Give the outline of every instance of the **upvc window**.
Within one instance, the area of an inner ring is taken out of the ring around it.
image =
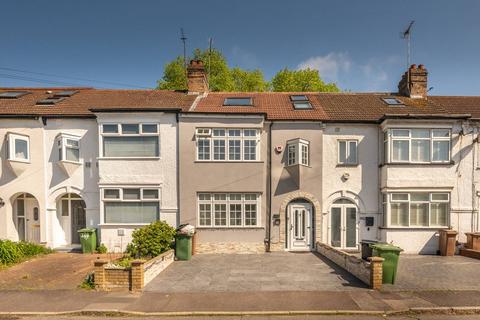
[[[196,138],[197,160],[200,161],[254,161],[259,160],[259,140],[260,142],[259,130],[255,129],[221,128],[196,128]]]
[[[154,188],[104,188],[102,194],[102,199],[104,207],[104,223],[141,224],[147,224],[159,219],[159,190]]]
[[[300,164],[305,166],[309,166],[310,162],[309,155],[310,157],[309,146],[309,142],[305,140],[301,139],[295,139],[287,142],[287,165],[290,166]]]
[[[75,136],[68,135],[62,134],[57,137],[57,143],[59,154],[59,161],[63,161],[80,162],[80,138]]]
[[[340,164],[344,164],[353,165],[358,163],[357,148],[358,141],[356,140],[339,140],[338,143],[338,163]]]
[[[393,193],[384,195],[384,209],[389,216],[389,226],[396,227],[448,227],[449,202],[449,193],[438,193],[416,192],[414,193]]]
[[[143,123],[139,124],[121,123],[123,124],[103,124],[101,127],[101,132],[103,143],[103,157],[129,157],[133,158],[138,157],[159,157],[159,139],[158,124]]]
[[[8,160],[18,161],[25,162],[29,162],[30,160],[29,141],[29,137],[27,136],[17,134],[9,133],[7,136],[7,156]]]
[[[384,149],[385,155],[384,159],[386,163],[391,162],[396,163],[400,162],[411,163],[444,163],[450,161],[450,143],[451,133],[449,129],[390,129],[384,133]]]
[[[259,195],[255,193],[198,193],[198,226],[203,227],[229,227],[233,228],[240,227],[254,227],[259,225]]]

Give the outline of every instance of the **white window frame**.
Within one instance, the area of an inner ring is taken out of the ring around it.
[[[261,219],[260,209],[261,197],[259,193],[251,192],[243,193],[245,192],[199,192],[197,195],[197,228],[255,228],[261,226],[260,217]],[[226,204],[226,225],[217,225],[215,222],[215,204]],[[230,216],[230,204],[241,204],[241,225],[231,225]],[[245,212],[245,206],[251,204],[256,205],[256,225],[248,225],[245,223],[246,219]],[[203,204],[210,205],[210,225],[200,225],[200,206]],[[225,195],[225,200],[215,200],[215,195]],[[231,195],[241,195],[241,200],[233,199],[231,201]],[[209,195],[209,200],[201,200],[199,195]],[[255,200],[246,199],[246,195],[253,195],[257,196]]]
[[[124,186],[119,187],[117,186],[105,186],[100,189],[101,197],[101,218],[102,224],[107,225],[147,225],[150,223],[137,222],[133,223],[129,223],[105,222],[105,204],[109,202],[158,202],[158,206],[159,210],[157,214],[157,220],[161,219],[160,218],[160,213],[161,207],[160,198],[161,192],[160,188],[152,187]],[[140,199],[124,199],[124,189],[138,189],[140,192]],[[118,198],[105,198],[105,190],[116,190],[120,193]],[[145,190],[157,190],[157,198],[144,198],[143,194]]]
[[[66,134],[60,134],[57,138],[57,145],[59,153],[59,157],[58,160],[64,162],[76,163],[80,163],[82,158],[81,157],[81,150],[80,137],[78,136]],[[78,161],[67,160],[66,157],[66,153],[67,149],[73,149],[78,150],[79,154],[79,158]],[[68,145],[68,140],[73,140],[77,142],[79,144],[76,146]]]
[[[107,122],[99,124],[100,128],[99,129],[101,139],[99,144],[100,146],[100,159],[105,159],[156,159],[160,158],[161,151],[160,148],[160,136],[159,123],[147,122],[121,122],[109,123]],[[158,154],[154,156],[104,156],[104,137],[137,137],[140,136],[152,136],[157,137],[157,146]],[[138,133],[123,133],[122,125],[138,125]],[[104,125],[117,126],[117,132],[113,133],[105,132],[103,131]],[[155,125],[157,130],[151,133],[149,132],[143,132],[143,125]]]
[[[337,142],[337,163],[340,165],[356,165],[359,163],[358,154],[358,140],[354,139],[338,139]],[[347,161],[349,157],[350,157],[350,143],[355,143],[355,162],[349,162]],[[346,146],[345,155],[345,159],[346,161],[342,162],[340,158],[340,146],[341,142],[345,142]]]
[[[412,229],[430,228],[435,229],[448,228],[450,224],[450,193],[443,191],[424,191],[412,192],[397,191],[395,192],[383,193],[384,214],[387,215],[387,222],[386,227]],[[411,206],[412,202],[413,204],[420,203],[428,203],[428,221],[426,226],[416,225],[412,225],[410,220],[411,216]],[[408,222],[407,226],[395,225],[391,223],[391,203],[407,203],[408,213],[407,222]],[[447,203],[446,221],[446,225],[432,225],[431,217],[432,211],[432,204],[437,204],[440,203]],[[417,201],[413,201],[411,195],[416,193],[429,194],[428,200]],[[433,196],[438,194],[447,195],[447,200],[434,200]],[[407,195],[406,199],[394,200],[392,195]]]
[[[286,159],[287,157],[286,165],[289,166],[299,165],[308,166],[310,165],[310,150],[309,141],[303,139],[297,138],[299,139],[295,139],[287,141],[286,152]],[[294,151],[292,154],[290,151],[291,147]],[[303,152],[305,147],[307,152]],[[291,154],[295,157],[292,159]],[[306,155],[306,160],[305,158]]]
[[[8,133],[7,136],[7,146],[8,144],[7,153],[7,159],[11,161],[30,163],[31,159],[30,150],[30,144],[29,137],[30,136],[13,133]],[[27,144],[27,155],[26,159],[21,158],[17,158],[16,156],[15,141],[17,140],[21,140],[26,142]]]
[[[433,163],[434,164],[447,164],[451,162],[451,150],[452,142],[451,144],[452,133],[450,128],[425,128],[421,127],[417,128],[406,128],[400,127],[398,128],[390,128],[384,131],[383,130],[384,138],[384,153],[388,155],[386,160],[384,156],[384,161],[386,164],[391,163],[402,163],[425,164]],[[412,140],[429,140],[429,153],[430,157],[429,161],[412,161]],[[393,145],[393,141],[408,141],[408,160],[393,160],[393,154],[394,150]],[[433,160],[433,143],[437,141],[441,141],[448,142],[448,160]],[[412,130],[429,130],[429,138],[416,138],[412,137]],[[408,136],[402,137],[393,137],[393,130],[408,131]],[[444,131],[448,131],[448,137],[434,137],[434,132],[439,130]]]
[[[196,161],[203,162],[260,162],[260,138],[261,132],[259,128],[233,128],[215,127],[213,128],[196,128],[195,133],[195,145]],[[230,141],[234,141],[236,140],[240,141],[240,159],[235,159],[230,157],[229,147]],[[251,140],[256,142],[255,155],[255,159],[246,159],[245,154],[245,141],[249,141]],[[214,145],[215,141],[221,141],[219,140],[225,141],[224,152],[224,159],[215,159],[215,149]],[[199,141],[209,141],[209,150],[208,159],[200,159],[199,154]],[[229,136],[229,130],[240,130],[240,136]],[[214,134],[216,130],[224,130],[224,135],[216,135]],[[250,130],[255,130],[255,135],[253,136],[245,134]]]

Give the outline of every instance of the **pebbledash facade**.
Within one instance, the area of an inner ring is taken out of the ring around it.
[[[480,110],[480,97],[447,97],[427,95],[427,72],[423,66],[412,66],[400,81],[398,93],[229,93],[209,92],[203,65],[193,60],[188,69],[189,92],[145,90],[48,89],[0,89],[0,134],[2,162],[0,169],[0,238],[22,239],[59,247],[78,243],[77,230],[85,226],[98,228],[101,241],[112,251],[123,251],[130,240],[132,230],[155,220],[164,220],[173,225],[188,223],[196,226],[196,252],[243,253],[273,251],[309,251],[320,241],[345,250],[356,250],[363,239],[391,242],[411,253],[435,254],[438,249],[438,230],[448,228],[458,230],[460,240],[464,242],[464,232],[479,231],[478,143]]]

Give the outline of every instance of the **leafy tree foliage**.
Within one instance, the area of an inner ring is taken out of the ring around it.
[[[272,80],[272,90],[278,92],[336,92],[340,91],[335,83],[325,83],[320,77],[318,70],[311,69],[295,70],[290,70],[286,68],[277,73]]]
[[[209,72],[209,83],[210,91],[221,91],[230,92],[234,91],[243,92],[283,91],[298,92],[314,91],[329,92],[338,92],[339,90],[335,83],[326,83],[322,80],[318,71],[310,69],[298,70],[290,70],[286,68],[278,72],[273,78],[271,83],[265,80],[262,71],[258,69],[252,70],[245,70],[238,67],[230,68],[223,54],[218,49],[212,49],[211,54],[208,50],[194,49],[192,58],[204,61],[206,71]],[[158,81],[158,89],[179,90],[187,90],[186,79],[183,57],[180,56],[165,65],[164,73],[162,79]]]

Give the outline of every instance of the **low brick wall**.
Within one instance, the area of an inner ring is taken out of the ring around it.
[[[383,258],[377,257],[370,257],[369,261],[365,261],[355,256],[339,250],[326,244],[317,242],[316,247],[317,252],[342,268],[366,284],[373,289],[380,289],[382,284],[382,270]]]
[[[174,250],[170,250],[148,261],[140,260],[133,261],[130,268],[125,268],[113,266],[110,266],[108,261],[99,259],[94,261],[95,285],[96,289],[104,291],[119,289],[138,291],[143,290],[144,286],[147,284],[161,272],[167,268],[174,260]]]
[[[263,243],[249,242],[205,242],[201,243],[196,243],[195,248],[195,253],[198,254],[258,254],[265,253],[265,246]]]

